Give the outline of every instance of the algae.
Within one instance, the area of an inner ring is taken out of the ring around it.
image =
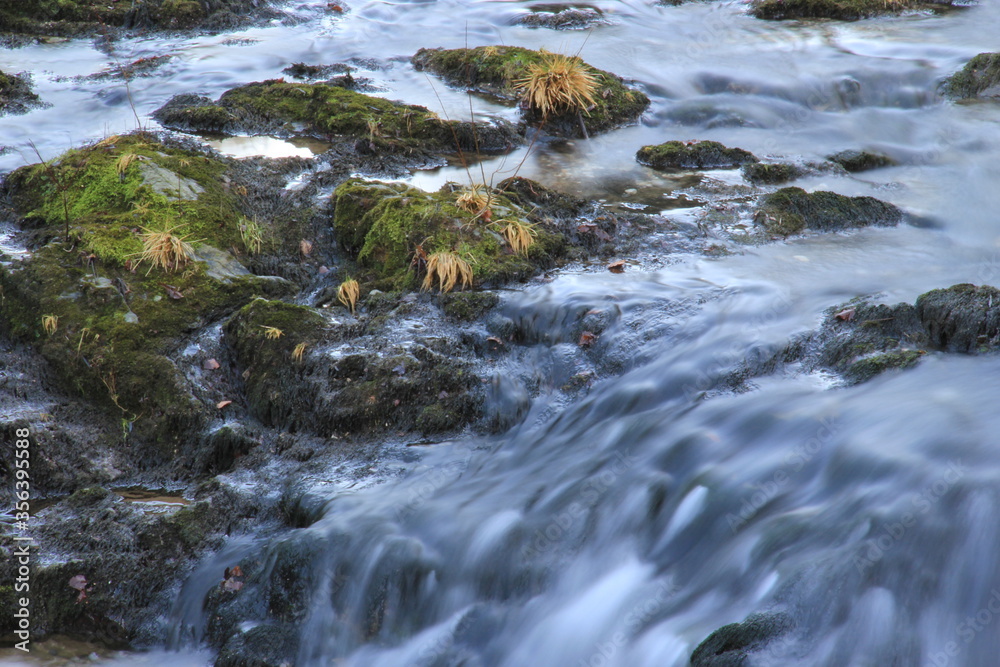
[[[744,177],[747,181],[755,185],[770,184],[781,184],[799,177],[803,173],[801,169],[795,165],[784,163],[769,163],[751,162],[742,165],[741,170]]]

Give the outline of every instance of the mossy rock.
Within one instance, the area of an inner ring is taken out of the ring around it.
[[[495,307],[499,302],[499,297],[495,292],[469,292],[449,293],[440,295],[439,302],[442,311],[450,318],[460,321],[473,321],[480,318]]]
[[[845,376],[851,383],[859,383],[867,381],[889,370],[909,368],[917,364],[924,354],[920,351],[914,350],[899,350],[883,354],[878,354],[860,359],[849,366],[845,372]]]
[[[25,75],[10,74],[0,71],[0,116],[8,114],[21,114],[26,113],[32,108],[40,105],[42,100],[32,91],[29,81]]]
[[[854,173],[891,166],[898,164],[895,160],[885,155],[866,151],[852,150],[845,150],[831,155],[826,158],[829,161],[842,166],[846,171]]]
[[[786,163],[770,163],[750,162],[742,165],[741,170],[744,177],[747,181],[755,185],[781,184],[795,179],[803,174],[803,170],[794,165]]]
[[[5,297],[0,303],[0,325],[16,338],[34,344],[52,365],[66,390],[95,400],[130,425],[135,439],[157,447],[141,462],[152,464],[174,455],[206,417],[206,408],[195,400],[170,357],[185,336],[223,317],[256,295],[286,295],[295,289],[285,281],[251,275],[245,271],[219,272],[218,256],[228,256],[230,266],[240,264],[221,248],[240,247],[239,202],[222,180],[227,164],[190,150],[164,144],[148,134],[113,137],[94,145],[67,153],[49,163],[24,167],[9,175],[4,186],[25,229],[31,230],[28,258],[0,268],[0,283]],[[189,263],[168,270],[140,261],[142,229],[169,229],[193,242],[196,255]],[[198,252],[217,258],[210,263],[198,261]]]
[[[717,142],[711,141],[703,141],[690,143],[678,141],[670,141],[663,144],[644,146],[635,154],[638,163],[658,169],[695,169],[734,168],[744,164],[758,162],[758,158],[749,152],[738,148],[729,148]]]
[[[510,46],[489,46],[470,49],[421,49],[411,59],[416,69],[430,71],[440,76],[450,84],[489,94],[510,102],[518,101],[520,96],[515,83],[528,75],[530,66],[544,63],[544,52]],[[651,102],[644,93],[626,86],[619,76],[583,64],[597,81],[594,106],[581,114],[573,112],[549,117],[544,123],[545,130],[555,135],[575,137],[582,136],[580,125],[581,119],[590,135],[636,122]],[[538,123],[543,121],[536,109],[522,106],[521,110],[527,123]]]
[[[693,652],[690,659],[691,667],[734,667],[750,664],[750,656],[755,652],[765,648],[768,642],[791,631],[795,626],[794,620],[785,613],[760,613],[750,615],[741,623],[734,623],[721,627],[706,638]]]
[[[940,9],[954,4],[949,0],[753,0],[750,9],[750,14],[758,19],[779,20],[815,18],[823,18],[845,20],[855,20],[885,15],[893,15],[915,10]]]
[[[831,231],[879,225],[889,226],[897,224],[903,220],[903,212],[893,205],[871,197],[850,197],[826,191],[808,193],[801,188],[787,187],[763,197],[754,221],[762,225],[767,232],[784,236],[808,229],[823,231]]]
[[[1000,290],[991,286],[977,286],[970,284],[960,284],[944,289],[933,290],[919,296],[916,302],[917,313],[927,330],[932,344],[946,351],[969,353],[993,350],[1000,346]]]
[[[367,280],[380,290],[417,289],[425,271],[424,258],[439,252],[450,252],[470,264],[476,286],[489,286],[530,277],[540,270],[551,267],[566,249],[563,235],[529,222],[527,212],[498,191],[489,191],[491,223],[459,207],[457,201],[463,189],[447,185],[436,193],[429,193],[404,184],[374,182],[350,178],[334,191],[334,229],[338,242],[353,255]],[[510,219],[531,227],[534,233],[533,242],[523,253],[514,252],[500,231]]]
[[[1000,53],[987,53],[980,53],[971,60],[958,72],[945,81],[943,89],[948,96],[958,99],[1000,99]]]
[[[268,9],[269,0],[147,0],[143,2],[110,2],[106,0],[0,0],[0,32],[42,35],[75,35],[113,28],[175,30],[222,24],[234,25],[245,24],[250,17],[278,16],[276,12]]]
[[[397,153],[474,151],[487,152],[506,152],[523,141],[511,124],[502,121],[473,123],[443,120],[424,107],[407,105],[367,95],[326,83],[290,83],[283,80],[267,80],[231,89],[214,102],[208,98],[190,95],[177,96],[155,112],[154,117],[164,126],[173,129],[204,132],[305,134],[327,138],[346,137],[355,140],[358,150],[365,153],[380,151]]]

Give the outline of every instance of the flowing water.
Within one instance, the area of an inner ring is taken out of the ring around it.
[[[935,221],[927,228],[904,227],[800,238],[720,260],[688,258],[619,275],[565,270],[551,282],[507,295],[503,306],[509,314],[534,318],[556,340],[566,312],[582,303],[615,302],[622,315],[602,337],[602,354],[623,361],[622,375],[596,383],[585,399],[567,407],[541,393],[520,426],[503,435],[425,447],[403,478],[371,488],[330,492],[325,515],[315,524],[268,541],[235,541],[223,555],[202,565],[182,587],[170,630],[175,638],[202,636],[201,598],[239,554],[275,554],[284,543],[307,546],[314,555],[302,571],[311,593],[297,665],[370,667],[422,665],[664,667],[685,665],[694,646],[716,628],[758,611],[784,611],[797,622],[755,665],[995,665],[1000,654],[1000,526],[995,519],[1000,498],[1000,359],[931,355],[915,369],[846,389],[827,376],[789,371],[758,381],[753,391],[738,395],[712,391],[716,379],[746,358],[816,326],[824,309],[855,296],[881,292],[890,304],[959,282],[1000,283],[999,105],[946,103],[935,93],[939,82],[978,52],[997,49],[1000,4],[991,2],[964,11],[847,23],[770,23],[749,18],[741,2],[694,2],[678,7],[639,2],[592,2],[611,21],[589,33],[526,29],[511,23],[530,3],[441,0],[434,2],[358,2],[342,15],[325,11],[326,2],[299,2],[289,9],[300,20],[219,36],[138,38],[120,43],[112,57],[79,40],[0,53],[0,69],[29,71],[48,108],[0,120],[4,171],[34,159],[29,138],[46,159],[82,142],[131,129],[177,92],[215,96],[235,85],[279,76],[287,64],[356,62],[385,96],[427,106],[453,119],[468,114],[469,98],[410,68],[406,59],[420,47],[511,44],[581,53],[589,63],[635,80],[654,100],[641,124],[591,139],[542,146],[527,157],[520,173],[566,191],[679,215],[698,204],[697,178],[660,176],[634,163],[636,147],[672,139],[713,139],[767,156],[817,160],[842,148],[877,148],[901,165],[858,176],[827,174],[796,183],[806,188],[877,196]],[[79,79],[122,61],[164,53],[174,57],[154,76],[129,83],[135,114],[121,82]],[[94,658],[90,661],[201,664],[211,658],[180,641],[180,654]],[[264,140],[231,149],[306,155],[316,147]],[[447,167],[413,177],[426,187],[467,176]],[[502,179],[524,155],[484,163],[487,178]],[[558,365],[559,349],[539,344],[539,364]],[[477,113],[510,114],[484,100],[472,100]]]

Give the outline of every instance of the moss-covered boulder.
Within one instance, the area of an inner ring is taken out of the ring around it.
[[[801,176],[805,172],[796,165],[785,163],[772,163],[750,162],[742,165],[741,170],[744,177],[747,181],[755,185],[771,185],[785,183]]]
[[[531,28],[545,28],[559,30],[582,30],[594,27],[609,22],[598,9],[587,7],[580,8],[560,6],[546,6],[542,9],[536,7],[531,11],[516,18],[513,23]]]
[[[734,623],[721,627],[706,638],[692,653],[690,663],[692,667],[734,667],[750,664],[751,656],[754,652],[765,649],[768,642],[789,632],[795,627],[794,619],[783,613],[760,613],[749,616],[741,623]]]
[[[951,97],[959,99],[986,99],[995,100],[1000,99],[1000,53],[981,53],[968,62],[961,70],[947,79],[944,85],[944,92]]]
[[[934,290],[921,295],[916,302],[916,311],[927,330],[932,344],[947,351],[968,353],[995,349],[1000,346],[1000,290],[991,286],[977,286],[970,284],[960,284],[944,289]]]
[[[411,59],[416,69],[433,72],[451,84],[487,94],[513,103],[522,99],[516,83],[528,76],[532,66],[542,65],[550,53],[511,46],[488,46],[469,49],[421,49]],[[585,125],[587,133],[593,134],[636,122],[650,102],[645,94],[626,85],[620,77],[582,63],[596,83],[593,106],[580,114],[573,112],[554,115],[545,120],[544,127],[549,133],[573,137],[582,136],[581,122]],[[522,104],[520,108],[526,121],[533,123],[542,122],[541,114],[531,106]]]
[[[861,172],[891,166],[898,164],[895,160],[883,154],[865,151],[849,149],[835,153],[827,157],[827,160],[843,167],[846,171],[854,173]]]
[[[662,144],[645,146],[639,149],[636,154],[637,161],[641,164],[658,169],[696,169],[733,168],[745,164],[758,162],[758,158],[749,152],[738,148],[729,148],[717,142],[711,141],[688,142],[670,141]]]
[[[202,423],[210,409],[195,399],[171,357],[187,335],[228,314],[257,294],[284,295],[295,289],[283,280],[252,275],[228,251],[243,248],[239,197],[225,184],[226,163],[185,148],[160,142],[148,134],[109,138],[87,148],[72,150],[52,162],[20,168],[7,178],[4,186],[26,232],[30,255],[0,267],[0,326],[16,338],[32,343],[50,363],[67,391],[95,400],[120,417],[136,440],[157,446],[137,464],[154,464],[171,456]],[[160,254],[161,265],[142,253],[156,238],[179,249],[177,254]]]
[[[10,74],[0,71],[0,116],[8,114],[23,114],[42,103],[39,98],[32,90],[28,80],[24,75]]]
[[[269,8],[270,0],[147,0],[141,3],[103,0],[0,0],[0,32],[40,35],[74,35],[110,28],[176,30],[202,27],[211,28],[227,28],[246,24],[253,17],[265,18],[280,15]]]
[[[754,219],[770,234],[787,235],[809,229],[823,231],[831,231],[872,226],[889,226],[897,224],[903,220],[903,212],[893,205],[871,197],[850,197],[826,191],[809,193],[800,188],[790,187],[781,189],[762,198]]]
[[[383,151],[408,153],[421,152],[454,152],[459,151],[506,152],[523,141],[513,126],[503,121],[475,123],[443,120],[424,107],[407,105],[363,94],[329,83],[290,83],[283,80],[268,80],[230,89],[216,101],[193,95],[176,96],[153,115],[164,127],[188,131],[234,133],[275,133],[287,135],[305,134],[327,138],[345,137],[354,141],[357,149],[364,153]]]
[[[337,240],[356,260],[366,279],[381,289],[415,289],[426,274],[430,257],[437,253],[450,253],[469,265],[473,286],[487,286],[530,277],[540,270],[551,266],[564,251],[565,241],[562,235],[530,220],[528,211],[515,204],[501,192],[481,186],[476,190],[480,204],[461,204],[471,189],[448,185],[434,194],[404,184],[350,179],[339,186],[333,194],[334,230]],[[510,227],[526,230],[531,242],[526,248],[514,248],[508,235]]]
[[[928,9],[939,9],[943,6],[951,6],[955,4],[950,0],[753,0],[749,12],[756,18],[774,20],[824,18],[844,20],[855,20],[885,15],[898,14],[909,11]]]

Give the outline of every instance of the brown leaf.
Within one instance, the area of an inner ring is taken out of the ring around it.
[[[611,236],[598,226],[592,223],[581,223],[577,228],[579,233],[591,234],[603,241],[611,241]]]
[[[87,581],[84,575],[79,574],[69,579],[68,586],[76,590],[81,591],[85,591],[87,585]]]
[[[301,254],[305,257],[309,257],[312,252],[313,248],[313,244],[308,240],[302,239],[300,242],[299,247]]]
[[[205,360],[202,365],[203,370],[207,370],[208,371],[212,370],[216,370],[220,368],[220,364],[215,358],[211,358]]]
[[[624,273],[626,264],[624,260],[618,260],[613,262],[607,266],[607,269],[613,273]]]
[[[244,576],[241,567],[237,565],[230,569],[230,576],[239,577]]]
[[[597,335],[589,331],[585,331],[581,333],[581,335],[578,344],[581,347],[590,347],[597,339]]]
[[[856,312],[854,308],[849,308],[839,312],[834,315],[835,319],[841,321],[845,321],[849,322],[853,320]]]
[[[221,410],[222,409],[230,405],[234,401],[230,400],[224,400],[217,403],[216,407]]]
[[[222,588],[225,590],[235,592],[239,591],[243,587],[244,583],[240,581],[233,579],[226,579],[222,584]]]
[[[165,290],[170,298],[175,299],[181,299],[185,297],[182,292],[175,287],[164,283],[159,283]]]
[[[324,275],[330,272],[329,268],[325,266],[320,266],[318,270],[319,275]]]

